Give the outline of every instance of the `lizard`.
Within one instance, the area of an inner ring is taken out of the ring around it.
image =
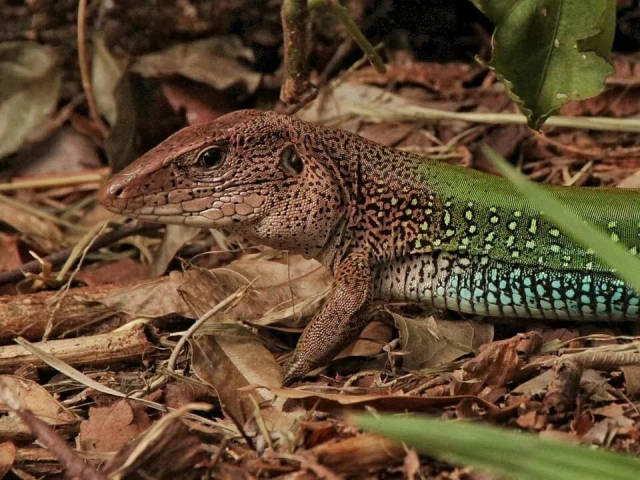
[[[360,334],[376,301],[397,300],[416,302],[439,308],[494,317],[517,317],[569,320],[639,320],[640,297],[589,250],[569,238],[503,178],[379,145],[345,130],[314,125],[286,115],[268,111],[240,110],[222,116],[209,123],[191,125],[177,132],[111,178],[101,189],[99,199],[108,209],[144,221],[231,230],[255,242],[315,258],[333,273],[333,282],[326,302],[304,329],[285,373],[285,384],[301,378],[315,368],[325,364]],[[640,192],[631,189],[543,186],[547,192],[569,205],[637,255],[640,243]]]

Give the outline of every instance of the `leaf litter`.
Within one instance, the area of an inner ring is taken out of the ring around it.
[[[358,341],[328,366],[294,388],[281,388],[281,372],[300,331],[322,304],[332,281],[329,273],[312,260],[255,246],[222,233],[168,228],[165,232],[125,239],[87,255],[55,315],[51,343],[70,336],[60,355],[67,363],[34,368],[31,361],[12,366],[4,377],[24,407],[55,429],[61,443],[75,446],[93,466],[107,460],[103,472],[115,479],[139,473],[156,478],[198,478],[210,471],[221,478],[296,477],[480,478],[474,472],[429,460],[375,435],[361,434],[341,417],[344,410],[419,411],[451,418],[475,419],[634,453],[640,452],[638,441],[640,371],[634,363],[638,330],[624,325],[552,325],[518,321],[494,324],[484,319],[424,310],[412,305],[381,305]],[[347,128],[380,142],[462,165],[489,170],[478,149],[485,142],[510,158],[523,158],[522,169],[532,179],[558,184],[636,187],[640,156],[638,140],[632,134],[547,128],[541,136],[516,125],[467,123],[456,119],[416,122],[384,115],[359,115],[364,107],[379,105],[401,109],[414,105],[452,112],[513,112],[513,105],[491,72],[479,64],[423,62],[411,59],[391,63],[385,75],[364,66],[333,81],[299,114],[310,121]],[[140,55],[125,56],[108,38],[94,39],[94,86],[100,110],[112,129],[105,145],[97,140],[82,109],[71,111],[66,126],[113,163],[132,157],[190,119],[209,118],[246,103],[249,94],[265,95],[271,75],[255,67],[262,46],[280,41],[267,29],[251,38],[228,34],[190,41]],[[95,181],[65,186],[40,186],[8,192],[6,196],[38,209],[38,213],[11,205],[0,209],[2,265],[8,271],[23,261],[75,244],[83,233],[69,225],[89,228],[108,217],[95,208]],[[15,82],[0,110],[18,102],[28,115],[19,134],[7,142],[0,127],[0,152],[20,155],[34,141],[48,135],[59,104],[58,65],[53,51],[22,43],[16,47],[43,60],[26,81]],[[56,284],[42,281],[9,286],[0,300],[0,320],[6,327],[0,357],[20,333],[39,341],[52,311],[45,286]],[[598,97],[563,106],[563,115],[635,116],[640,110],[639,66],[635,57],[617,54],[609,90]],[[62,465],[45,452],[15,415],[0,407],[3,438],[9,439],[0,446],[0,472],[14,468],[35,475],[60,475]],[[79,355],[128,336],[144,345],[139,354],[91,363]],[[194,320],[240,289],[243,294],[203,324],[177,354],[175,371],[167,369],[167,359]],[[148,108],[172,114],[148,130],[139,100],[142,91]],[[74,173],[87,166],[77,161],[64,165]],[[0,72],[17,72],[14,61],[0,66]],[[25,101],[25,87],[40,93]],[[53,173],[38,172],[38,181],[53,177]],[[56,277],[56,267],[47,266],[49,279]],[[87,378],[72,373],[75,364]]]

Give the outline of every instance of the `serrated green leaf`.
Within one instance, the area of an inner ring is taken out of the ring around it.
[[[511,479],[522,480],[600,480],[604,479],[627,480],[637,479],[640,468],[640,459],[609,451],[540,438],[532,435],[476,424],[440,420],[423,416],[357,415],[354,420],[363,429],[379,433],[412,446],[421,452],[453,463],[467,465],[497,473]]]
[[[507,87],[512,97],[519,103],[533,128],[538,128],[546,118],[568,101],[584,99],[599,94],[604,88],[605,78],[613,73],[613,68],[607,59],[612,44],[615,25],[615,0],[519,0],[505,12],[505,0],[493,2],[473,0],[482,4],[483,11],[500,19],[494,33],[491,66]],[[490,3],[495,10],[487,9]]]

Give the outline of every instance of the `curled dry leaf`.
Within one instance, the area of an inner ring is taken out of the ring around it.
[[[105,141],[105,149],[110,165],[114,171],[119,170],[131,162],[137,155],[137,145],[138,139],[136,125],[137,116],[129,73],[126,68],[128,61],[115,56],[110,52],[102,35],[98,32],[93,38],[94,55],[92,61],[92,79],[96,101],[101,113],[107,120],[111,128],[108,137]]]
[[[279,397],[292,400],[298,400],[308,409],[330,412],[335,411],[342,411],[346,408],[353,409],[373,408],[382,411],[401,411],[424,412],[434,408],[454,405],[465,399],[476,401],[485,407],[494,410],[498,409],[494,405],[478,397],[471,395],[460,395],[431,397],[407,395],[364,394],[360,395],[317,392],[288,388],[270,388],[271,393]]]
[[[254,334],[240,324],[223,323],[216,325],[208,325],[203,328],[198,336],[191,341],[192,353],[192,367],[195,374],[204,382],[216,389],[223,410],[240,426],[244,425],[248,419],[252,418],[257,404],[274,399],[268,391],[252,392],[238,392],[241,388],[253,384],[279,388],[282,382],[281,371],[273,356]]]
[[[217,315],[212,321],[243,321],[262,326],[276,324],[299,328],[309,316],[314,313],[328,293],[331,277],[317,262],[296,255],[271,258],[259,255],[246,255],[224,267],[210,270],[192,269],[185,273],[171,272],[169,276],[118,292],[102,300],[103,304],[129,314],[154,318],[174,314],[195,318],[199,315],[193,311],[205,312],[239,288],[244,287],[251,282],[251,286],[241,300],[228,310]]]
[[[55,399],[46,389],[35,382],[24,378],[11,375],[0,375],[0,379],[19,401],[21,408],[30,410],[36,416],[48,424],[55,426],[70,425],[77,422],[77,418]],[[6,413],[10,410],[4,403],[0,402],[0,412]],[[0,423],[1,423],[8,417],[2,417]]]
[[[53,49],[35,42],[24,41],[0,42],[0,115],[0,159],[17,151],[24,145],[44,138],[51,131],[47,124],[50,116],[54,112],[58,102],[61,83],[61,73],[57,65],[57,57]]]
[[[248,93],[254,93],[260,84],[261,75],[243,64],[240,60],[252,60],[252,51],[242,46],[241,40],[237,37],[231,36],[221,36],[177,45],[156,53],[150,54],[140,57],[133,65],[131,70],[146,77],[164,77],[174,75],[180,75],[199,82],[207,84],[218,90],[224,90],[236,85],[242,85]],[[215,64],[215,68],[210,67]]]
[[[412,370],[436,367],[450,362],[460,357],[476,350],[482,345],[489,342],[493,339],[493,325],[485,323],[470,321],[456,321],[436,320],[433,316],[412,318],[392,313],[394,320],[399,331],[402,348],[406,353],[403,357],[403,367]]]

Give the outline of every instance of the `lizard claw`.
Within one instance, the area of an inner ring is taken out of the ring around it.
[[[295,381],[301,379],[308,373],[313,369],[313,365],[307,360],[303,358],[299,358],[296,354],[293,358],[289,363],[287,367],[283,382],[283,386],[289,386]]]

